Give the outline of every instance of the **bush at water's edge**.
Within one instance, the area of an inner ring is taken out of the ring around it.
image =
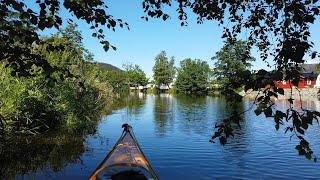
[[[13,132],[17,132],[35,134],[42,133],[48,130],[57,129],[63,129],[64,131],[79,132],[93,132],[97,122],[100,118],[101,111],[110,111],[114,100],[114,95],[112,91],[112,87],[101,77],[98,65],[85,59],[82,54],[78,54],[76,48],[72,46],[64,44],[63,38],[55,37],[50,42],[61,43],[66,46],[65,50],[48,52],[45,45],[34,47],[34,49],[47,59],[49,64],[65,71],[53,72],[49,77],[42,74],[43,70],[35,66],[30,69],[32,76],[28,77],[18,77],[14,75],[12,69],[8,68],[3,60],[0,66],[0,113],[1,117],[0,124],[0,131]]]

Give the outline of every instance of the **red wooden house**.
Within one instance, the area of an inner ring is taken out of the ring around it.
[[[317,80],[318,75],[317,70],[317,64],[302,64],[301,66],[302,68],[300,77],[300,81],[298,84],[297,88],[307,88],[305,87],[311,88],[315,87]],[[284,80],[282,81],[274,82],[276,86],[280,88],[287,89],[294,87],[294,85],[288,80]]]
[[[299,81],[297,88],[303,88],[307,87],[312,88],[315,86],[318,74],[308,73],[301,73],[300,79],[300,83]],[[288,80],[284,80],[280,82],[275,82],[276,86],[280,88],[286,89],[294,87],[294,85]]]

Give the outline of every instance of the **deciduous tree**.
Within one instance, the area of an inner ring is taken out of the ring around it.
[[[211,60],[215,60],[213,71],[213,75],[217,84],[219,84],[221,91],[228,89],[235,89],[244,84],[237,85],[240,82],[242,82],[249,77],[252,73],[248,70],[252,65],[250,61],[254,61],[256,59],[250,55],[250,58],[246,57],[247,53],[246,54],[247,48],[245,41],[237,41],[233,43],[225,42],[225,44],[216,54]],[[244,58],[247,61],[243,61]]]
[[[194,94],[196,95],[205,94],[209,85],[209,79],[210,69],[208,64],[204,61],[197,59],[194,60],[189,58],[180,62],[180,66],[178,69],[177,77],[176,82],[176,90],[178,93],[189,94]]]
[[[144,86],[145,85],[148,83],[148,80],[145,73],[144,72],[138,65],[131,65],[128,70],[127,73],[129,83],[133,84],[136,87],[140,85]]]
[[[126,81],[126,76],[125,72],[114,70],[113,71],[109,71],[105,72],[106,78],[106,79],[110,84],[113,88],[114,91],[118,91],[124,88]]]
[[[172,83],[175,75],[174,58],[173,56],[170,61],[171,62],[169,62],[165,51],[163,51],[155,57],[155,64],[153,68],[153,73],[154,71],[153,78],[158,88],[160,88],[161,85],[165,85],[169,87],[170,88],[169,84]]]
[[[260,52],[260,57],[266,62],[268,67],[274,67],[275,71],[269,75],[271,77],[270,86],[275,81],[286,79],[291,81],[295,86],[299,83],[300,69],[300,64],[305,62],[307,56],[312,59],[319,57],[319,53],[314,51],[310,28],[319,16],[320,8],[318,0],[290,0],[276,1],[268,0],[264,1],[248,0],[244,1],[236,0],[205,1],[201,0],[163,0],[159,1],[149,0],[144,0],[142,4],[145,14],[145,21],[150,17],[166,20],[170,18],[169,14],[163,11],[168,6],[175,6],[182,26],[186,26],[188,22],[188,8],[197,15],[197,23],[202,23],[207,20],[215,20],[222,26],[224,31],[221,37],[233,43],[240,37],[245,37],[248,47],[256,46]],[[59,29],[63,21],[61,17],[61,6],[66,9],[77,18],[83,20],[87,23],[92,25],[91,28],[96,30],[91,36],[99,38],[105,49],[113,48],[106,39],[102,25],[114,30],[117,25],[121,27],[128,25],[106,12],[108,8],[102,0],[61,0],[36,0],[38,7],[33,9],[21,0],[0,0],[0,61],[7,60],[12,68],[20,75],[29,76],[32,65],[36,65],[43,68],[45,73],[50,73],[54,69],[42,56],[31,51],[30,47],[35,44],[39,44],[40,40],[37,29],[42,30],[50,28]],[[274,118],[276,130],[285,121],[293,122],[291,126],[285,127],[292,132],[300,141],[298,152],[310,159],[313,155],[308,143],[305,143],[304,133],[308,128],[307,124],[320,117],[319,112],[302,108],[302,113],[293,109],[293,100],[292,96],[288,100],[291,105],[287,111],[282,112],[273,108],[270,97],[277,97],[277,93],[283,94],[283,89],[278,88],[263,90],[263,97],[258,100],[257,114],[263,112],[266,116]],[[251,89],[258,90],[266,85],[262,79],[268,72],[264,70],[260,70],[244,82],[238,83],[245,85],[245,90]],[[238,116],[231,116],[237,118],[227,118],[212,138],[220,137],[220,142],[225,143],[226,138],[230,136],[232,131],[231,122],[239,123]],[[243,99],[230,89],[228,97],[232,97],[230,103],[235,103]],[[267,61],[268,57],[273,60],[270,65]],[[60,48],[52,45],[48,49]]]

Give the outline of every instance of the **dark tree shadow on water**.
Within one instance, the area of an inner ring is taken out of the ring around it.
[[[15,179],[18,177],[32,176],[39,170],[43,171],[50,169],[55,172],[61,171],[69,163],[77,163],[81,162],[80,156],[86,151],[83,144],[83,138],[78,136],[74,136],[63,134],[49,134],[51,135],[45,134],[47,135],[31,136],[7,135],[2,137],[0,144],[0,179]]]
[[[216,112],[217,108],[221,105],[221,98],[205,96],[197,96],[193,97],[180,95],[176,96],[177,102],[177,110],[176,114],[179,127],[183,132],[188,133],[195,132],[196,134],[200,134],[206,136],[210,136],[213,131],[214,122],[216,121],[217,116],[224,115],[225,110],[221,109]]]
[[[217,138],[216,141],[216,146],[221,147],[221,152],[222,150],[224,162],[229,163],[225,166],[229,166],[233,169],[237,170],[237,172],[232,172],[238,174],[239,179],[244,174],[246,170],[247,160],[247,155],[251,152],[249,147],[250,145],[250,126],[251,119],[250,113],[243,113],[239,122],[240,126],[233,125],[233,131],[234,137],[229,138],[227,143],[222,147]],[[219,103],[215,107],[214,114],[216,114],[216,118],[215,118],[213,126],[221,123],[224,119],[232,114],[233,109],[229,107],[226,108],[226,101],[223,97],[219,97],[216,103]],[[238,112],[243,112],[254,102],[247,101],[243,101],[238,104]],[[214,133],[214,131],[211,132]]]
[[[146,99],[147,95],[144,93],[131,93],[126,96],[122,97],[121,102],[124,106],[125,105],[127,112],[128,115],[133,115],[141,113],[141,112],[143,108],[146,103]]]

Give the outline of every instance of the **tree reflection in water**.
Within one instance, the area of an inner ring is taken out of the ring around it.
[[[81,162],[80,157],[85,150],[83,143],[83,138],[79,136],[74,136],[63,134],[53,134],[48,135],[30,136],[25,136],[9,135],[2,137],[0,145],[0,179],[15,179],[19,177],[23,177],[28,176],[29,178],[33,176],[38,171],[45,171],[46,169],[50,169],[56,172],[61,170],[65,167],[67,163],[77,163]]]
[[[207,99],[204,95],[204,97],[190,97],[181,95],[177,95],[179,96],[176,96],[177,100],[177,110],[176,114],[178,122],[179,128],[179,129],[183,129],[187,132],[185,133],[189,133],[192,131],[197,132],[195,133],[200,134],[205,133],[205,131],[208,127],[205,126],[213,126],[208,124],[211,122],[212,124],[212,117],[209,117],[207,113],[207,109],[211,107],[206,107],[207,103]]]
[[[166,134],[168,126],[169,124],[170,128],[171,129],[172,129],[174,121],[175,113],[174,111],[175,107],[175,102],[174,97],[170,94],[161,94],[157,95],[154,95],[153,97],[154,101],[153,110],[153,115],[154,115],[153,119],[155,123],[156,130],[156,134],[161,135],[162,135]]]
[[[144,93],[135,93],[131,92],[129,95],[125,96],[121,99],[121,103],[125,106],[127,110],[127,114],[128,116],[132,115],[136,115],[140,113],[146,102],[146,97],[148,96]]]

